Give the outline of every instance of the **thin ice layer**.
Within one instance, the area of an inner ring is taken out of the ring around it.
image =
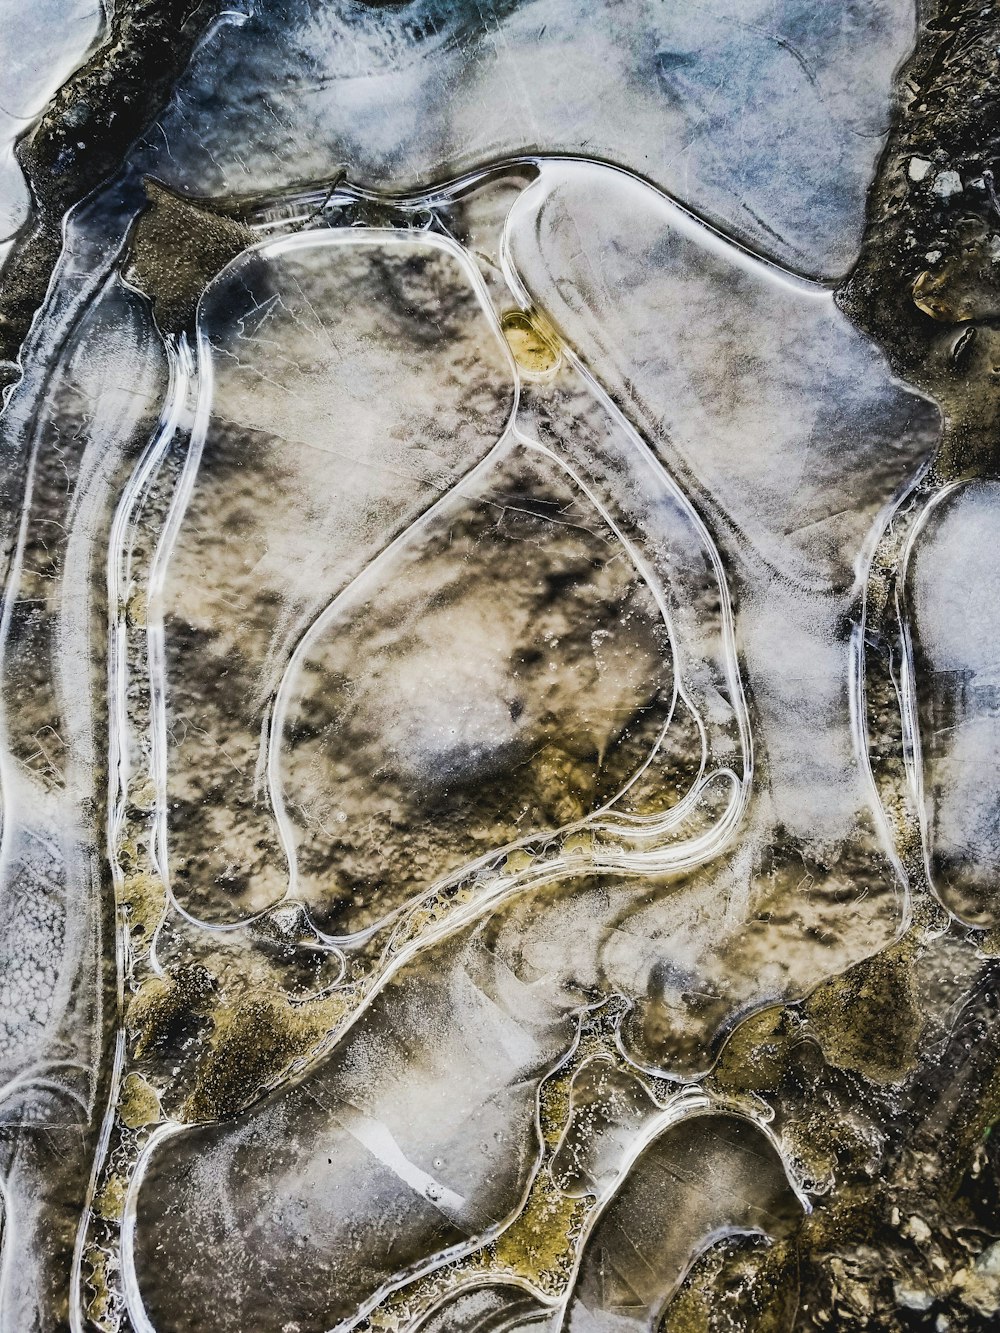
[[[585,1243],[577,1279],[561,1328],[566,1333],[641,1333],[654,1328],[692,1259],[705,1247],[727,1235],[758,1233],[777,1239],[788,1235],[802,1216],[802,1207],[788,1180],[781,1158],[768,1136],[752,1122],[731,1114],[696,1115],[666,1129],[645,1148],[620,1187],[605,1207]]]
[[[266,1097],[233,1123],[201,1126],[165,1137],[156,1144],[137,1193],[135,1243],[128,1259],[146,1316],[159,1333],[192,1333],[209,1325],[216,1333],[279,1333],[294,1319],[302,1333],[321,1333],[354,1314],[385,1284],[445,1250],[465,1248],[516,1213],[539,1154],[534,1127],[536,1083],[572,1040],[573,1020],[514,976],[492,951],[489,935],[473,928],[425,953],[382,991],[334,1053],[297,1085]]]
[[[722,996],[774,995],[802,989],[886,942],[900,924],[899,885],[856,718],[859,714],[859,587],[888,506],[919,472],[934,442],[938,416],[932,406],[893,380],[880,354],[855,331],[823,289],[784,277],[727,245],[646,186],[605,168],[547,163],[510,213],[506,249],[516,280],[623,407],[699,506],[729,566],[737,608],[736,635],[754,708],[755,791],[737,855],[715,869],[715,906],[686,913],[676,890],[622,912],[605,954],[607,973],[626,994],[647,993],[638,1040],[645,1060],[656,1065],[697,1010],[716,1008]],[[708,894],[706,866],[684,893]],[[774,931],[787,932],[785,949],[772,948]]]
[[[547,454],[514,443],[479,479],[461,484],[453,496],[407,535],[353,595],[337,600],[308,631],[284,679],[276,723],[282,811],[292,831],[293,894],[307,902],[317,923],[345,934],[384,917],[453,870],[516,841],[576,824],[614,800],[655,753],[676,699],[668,631],[655,596],[598,510]]]
[[[717,498],[696,490],[738,590],[737,627],[760,731],[745,846],[721,860],[736,825],[708,802],[712,782],[742,784],[747,775],[717,769],[736,699],[720,694],[725,654],[720,652],[716,686],[694,646],[712,644],[726,590],[691,574],[698,561],[670,567],[669,529],[656,529],[655,487],[631,484],[652,466],[667,497],[670,479],[645,451],[630,454],[610,427],[603,434],[556,381],[525,389],[520,428],[566,458],[626,521],[667,544],[652,548],[674,598],[685,589],[678,644],[695,665],[693,703],[712,738],[703,786],[676,831],[675,861],[637,863],[632,874],[589,874],[538,884],[404,966],[334,1053],[284,1093],[273,1093],[230,1126],[208,1127],[167,1139],[155,1149],[138,1192],[137,1270],[144,1303],[166,1329],[186,1327],[171,1273],[183,1272],[208,1298],[217,1268],[202,1256],[234,1253],[246,1234],[261,1238],[260,1253],[305,1255],[304,1270],[320,1274],[333,1244],[359,1257],[339,1271],[337,1287],[294,1286],[304,1326],[351,1314],[397,1275],[453,1245],[468,1245],[515,1210],[533,1156],[533,1090],[571,1041],[573,1013],[595,996],[618,990],[636,1003],[626,1040],[641,1061],[672,1075],[706,1070],[719,1032],[755,1003],[803,991],[890,939],[899,925],[899,885],[852,719],[856,685],[851,655],[855,560],[861,570],[882,510],[931,445],[935,416],[922,400],[900,388],[822,293],[784,281],[680,219],[680,262],[667,267],[677,214],[658,195],[612,172],[566,166],[558,180],[583,179],[583,198],[619,236],[614,250],[600,232],[567,220],[559,283],[532,293],[564,337],[574,297],[613,255],[626,267],[628,244],[649,243],[618,286],[605,281],[593,303],[618,340],[600,349],[609,382],[629,374],[629,407],[669,463],[675,439],[689,450],[676,471],[695,489],[695,467],[716,466]],[[510,219],[509,252],[521,277],[546,265],[554,234],[523,223],[552,181],[547,167]],[[834,452],[879,478],[866,505],[821,497]],[[345,1070],[363,1069],[367,1123],[345,1134],[335,1100],[345,1095]],[[398,1199],[366,1197],[358,1142],[396,1174]],[[815,419],[816,386],[835,371],[837,386],[851,386],[845,419]],[[267,1260],[275,1311],[255,1309],[264,1329],[276,1320],[294,1280],[284,1258]],[[753,329],[760,354],[748,371],[735,336],[717,339],[728,302],[738,330]],[[226,1263],[230,1317],[238,1322],[252,1297],[247,1276]],[[697,300],[698,319],[669,327],[679,288]],[[650,371],[632,319],[655,331],[658,357]],[[487,1105],[502,1160],[476,1135]],[[728,482],[722,460],[740,441],[742,476]],[[592,363],[590,328],[581,316],[573,340]],[[460,1103],[447,1073],[456,1061],[469,1074]],[[379,1239],[386,1217],[405,1246],[397,1252]],[[783,487],[783,505],[751,503],[767,487]],[[294,1143],[294,1165],[273,1157],[278,1144]],[[714,389],[728,373],[732,394],[720,405]],[[167,1260],[154,1274],[150,1247],[157,1243]],[[820,521],[795,524],[796,503]],[[743,409],[744,430],[731,434],[731,416]],[[297,1208],[308,1180],[308,1216]],[[740,760],[740,745],[729,735],[730,758]],[[424,1055],[428,1041],[450,1054]],[[592,870],[605,854],[595,845]],[[660,426],[673,413],[670,437]]]
[[[916,698],[923,769],[924,835],[931,879],[944,904],[965,921],[994,927],[1000,919],[997,878],[1000,861],[1000,657],[1000,484],[985,481],[968,483],[945,494],[933,507],[917,539],[908,574],[908,600],[912,616]]]
[[[826,278],[848,269],[859,245],[866,192],[887,131],[892,75],[914,40],[914,0],[876,0],[862,4],[817,4],[812,0],[648,0],[624,6],[605,0],[582,7],[563,0],[493,0],[478,6],[443,0],[373,6],[346,0],[323,6],[267,0],[241,28],[220,30],[206,42],[146,148],[143,168],[181,189],[198,194],[258,194],[329,178],[343,165],[353,181],[384,193],[412,190],[523,152],[564,153],[611,161],[654,181],[741,241],[795,269]]]
[[[489,453],[503,434],[512,408],[513,384],[505,346],[481,304],[471,270],[456,250],[437,240],[391,233],[344,233],[283,243],[242,260],[214,289],[203,310],[198,376],[205,423],[189,448],[182,433],[170,446],[181,472],[158,559],[151,622],[162,643],[163,745],[162,787],[168,862],[174,894],[195,917],[231,920],[279,901],[288,887],[288,871],[268,798],[268,738],[272,703],[292,654],[314,619],[401,531]]]
[[[164,387],[162,350],[135,297],[113,279],[99,290],[65,345],[47,350],[45,369],[33,367],[7,409],[0,432],[0,523],[10,560],[6,571],[0,683],[0,798],[3,802],[0,865],[0,1171],[4,1204],[0,1327],[23,1329],[56,1327],[68,1285],[74,1231],[89,1180],[105,1033],[105,963],[114,946],[104,929],[106,881],[101,872],[104,837],[99,818],[106,796],[107,756],[105,560],[116,498],[151,427]]]
[[[547,1071],[572,1045],[575,1010],[597,991],[599,958],[610,904],[597,883],[591,896],[580,888],[581,910],[552,958],[542,956],[556,921],[544,886],[414,957],[374,1000],[357,1027],[295,1087],[273,1093],[232,1123],[186,1131],[157,1144],[138,1190],[135,1269],[145,1307],[161,1327],[183,1329],[193,1297],[241,1328],[251,1305],[262,1329],[271,1327],[292,1303],[303,1329],[349,1315],[398,1273],[451,1245],[470,1245],[516,1210],[535,1156],[534,1092]],[[316,622],[315,644],[303,639],[303,663],[346,650],[345,662],[322,673],[330,688],[314,688],[314,708],[337,702],[338,676],[364,665],[393,703],[377,721],[389,741],[450,682],[431,675],[409,696],[392,678],[420,664],[424,629],[449,614],[461,636],[441,664],[447,672],[502,637],[499,631],[527,598],[536,630],[547,616],[569,617],[567,645],[540,636],[542,672],[517,668],[500,686],[524,691],[520,713],[537,726],[551,710],[546,683],[554,674],[569,716],[616,729],[617,696],[639,660],[646,691],[661,670],[663,626],[669,622],[687,708],[698,719],[691,767],[681,744],[665,772],[686,785],[673,791],[656,765],[631,814],[616,817],[616,803],[594,823],[593,848],[576,859],[654,866],[706,856],[719,836],[698,798],[698,782],[739,790],[745,759],[722,587],[706,536],[641,445],[570,370],[526,422],[545,441],[502,454],[473,490],[466,484],[381,563],[390,579],[382,597],[366,596],[339,622]],[[267,1271],[273,1309],[240,1267],[227,1265],[227,1288],[220,1292],[214,1256],[243,1252],[247,1234]],[[362,749],[353,824],[362,830],[377,811],[385,790]],[[433,822],[412,819],[411,843],[423,853],[437,835]],[[466,600],[493,605],[490,634],[483,641]],[[363,676],[342,699],[375,717]],[[477,585],[493,573],[505,575],[504,596],[484,597]],[[332,1253],[349,1253],[332,1288],[324,1277]],[[585,560],[580,580],[564,562],[574,551]],[[376,636],[381,614],[389,614],[383,655]],[[655,589],[660,624],[642,608]],[[316,1273],[305,1285],[285,1258]],[[507,565],[502,538],[521,543]],[[452,709],[448,729],[465,725],[463,711]],[[396,604],[396,585],[409,593],[409,608]],[[495,775],[483,799],[497,804]],[[460,1096],[449,1070],[464,1070]],[[538,482],[549,505],[538,514]],[[386,744],[381,765],[398,762]],[[386,1225],[400,1244],[383,1244]],[[154,1272],[148,1248],[161,1255]],[[616,664],[605,681],[603,660]],[[722,802],[723,826],[733,808]],[[546,606],[533,606],[540,587]]]

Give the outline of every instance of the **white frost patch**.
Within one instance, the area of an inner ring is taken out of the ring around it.
[[[338,1112],[336,1119],[349,1134],[401,1180],[448,1215],[459,1215],[466,1206],[465,1198],[441,1183],[406,1157],[388,1128],[380,1121],[371,1118],[352,1108],[346,1107]]]

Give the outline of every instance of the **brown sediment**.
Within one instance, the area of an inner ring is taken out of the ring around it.
[[[842,1069],[854,1070],[875,1083],[901,1082],[914,1069],[916,1052],[923,1026],[916,999],[911,965],[917,942],[912,934],[896,945],[854,965],[844,973],[818,986],[805,1003],[804,1012],[828,1062]]]
[[[147,179],[144,183],[149,205],[135,222],[129,241],[129,259],[124,273],[128,281],[150,299],[156,324],[163,334],[176,334],[193,329],[198,301],[207,285],[230,261],[254,243],[255,237],[250,227],[211,208],[202,201],[186,200],[155,180]]]
[[[991,1132],[1000,1117],[1000,1064],[994,1055],[998,1023],[989,936],[950,924],[928,890],[903,764],[895,695],[894,597],[907,526],[904,521],[877,564],[870,587],[866,667],[869,743],[877,782],[912,883],[913,924],[900,941],[821,986],[799,1008],[800,1039],[818,1043],[825,1062],[808,1077],[794,1070],[787,1042],[779,1041],[781,1016],[757,1019],[774,1051],[765,1072],[766,1101],[790,1117],[782,1135],[796,1153],[811,1141],[817,1163],[825,1136],[833,1189],[819,1197],[801,1232],[802,1290],[795,1328],[978,1330],[994,1327],[1000,1308],[984,1309],[974,1275],[975,1261],[1000,1224],[1000,1154]],[[1000,386],[1000,215],[995,178],[1000,150],[1000,10],[967,0],[942,0],[926,7],[916,47],[900,76],[898,109],[869,200],[867,227],[859,260],[836,296],[842,308],[882,349],[896,372],[934,397],[944,409],[941,447],[916,502],[953,479],[995,475],[1000,462],[997,391]],[[744,1051],[733,1042],[714,1075],[738,1083]],[[960,975],[976,979],[961,989]]]

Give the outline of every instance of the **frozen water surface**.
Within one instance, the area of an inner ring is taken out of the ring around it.
[[[494,242],[514,292],[526,291],[541,314],[536,340],[553,339],[551,361],[511,339],[526,362],[506,439],[459,486],[371,565],[363,580],[306,628],[277,690],[269,749],[277,756],[277,817],[291,828],[290,886],[327,932],[334,912],[358,942],[424,884],[453,885],[453,928],[439,893],[429,948],[389,946],[362,1020],[290,1090],[276,1090],[240,1123],[156,1139],[138,1179],[131,1281],[153,1326],[187,1327],[177,1294],[212,1305],[219,1255],[233,1253],[219,1327],[278,1327],[290,1300],[305,1328],[348,1317],[430,1262],[474,1254],[513,1218],[536,1165],[534,1091],[572,1046],[573,1016],[591,997],[617,992],[634,1005],[617,1038],[637,1066],[662,1079],[705,1073],[717,1034],[754,1003],[799,994],[893,941],[905,914],[905,880],[877,799],[859,726],[861,583],[888,506],[920,471],[935,440],[935,410],[899,384],[822,291],[746,258],[643,185],[593,165],[542,163]],[[342,1247],[357,1244],[366,1258],[333,1306],[324,1276]],[[274,1309],[235,1259],[250,1234],[258,1237]],[[454,877],[456,863],[482,864],[483,836],[516,851],[472,881]],[[665,1302],[695,1238],[678,1240],[679,1254],[643,1300]],[[570,829],[560,848],[515,837],[525,823]],[[604,372],[610,397],[556,349],[564,341]],[[741,654],[757,712],[753,751],[736,669]],[[816,409],[814,383],[838,384],[838,416]],[[674,475],[703,501],[706,523],[680,499]],[[203,450],[188,489],[197,497],[209,457]],[[643,427],[671,470],[658,466],[635,428]],[[569,1319],[583,1320],[595,1297],[579,1294]],[[721,550],[740,600],[730,611]],[[188,508],[169,552],[175,562],[190,518]],[[865,471],[864,501],[845,502]],[[463,1069],[461,1097],[446,1075]],[[508,569],[508,543],[525,546]]]
[[[166,816],[163,836],[174,894],[194,915],[221,920],[259,910],[283,897],[287,876],[279,829],[267,816],[268,787],[279,775],[288,687],[274,701],[293,654],[310,669],[305,631],[356,579],[374,577],[365,567],[499,443],[513,408],[514,385],[506,345],[479,302],[467,260],[440,240],[345,233],[305,247],[290,240],[255,254],[224,279],[205,307],[198,359],[195,434],[183,459],[173,460],[179,440],[167,441],[159,472],[177,470],[153,577],[151,612],[162,667],[161,764]],[[320,914],[330,916],[339,892],[326,877]],[[316,799],[298,795],[285,827],[303,806],[317,820]],[[344,672],[331,663],[329,690]],[[288,725],[303,731],[294,705]]]
[[[997,920],[996,871],[1000,858],[998,811],[1000,773],[997,751],[998,634],[996,508],[1000,495],[994,482],[974,482],[949,490],[931,510],[916,540],[909,571],[915,656],[915,693],[921,739],[925,838],[931,878],[945,904],[965,920],[993,925]]]
[[[648,1333],[992,1328],[1000,1308],[996,1042],[998,825],[996,465],[989,293],[999,252],[991,160],[932,140],[934,109],[980,106],[980,50],[1000,48],[991,7],[767,0],[568,5],[565,0],[276,3],[175,11],[153,1],[109,13],[111,39],[72,96],[48,100],[88,54],[105,17],[86,5],[10,13],[18,35],[1,79],[0,245],[36,216],[9,145],[44,114],[73,198],[0,422],[0,508],[4,545],[0,680],[0,1333]],[[95,190],[68,135],[98,104],[110,141],[116,95],[162,38],[194,53],[132,133]],[[909,276],[918,229],[906,208],[928,209],[938,229]]]
[[[913,0],[875,0],[829,5],[806,0],[643,0],[628,7],[605,0],[580,8],[561,0],[490,0],[479,6],[444,0],[373,6],[349,0],[327,5],[263,0],[239,29],[220,29],[192,65],[143,159],[158,177],[196,194],[259,193],[326,177],[342,166],[357,183],[385,192],[416,190],[485,163],[537,151],[567,153],[615,162],[653,181],[752,247],[815,276],[835,277],[849,267],[860,239],[864,198],[888,128],[893,74],[912,44],[915,20]]]

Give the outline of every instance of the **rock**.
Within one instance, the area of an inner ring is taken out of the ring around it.
[[[931,1237],[931,1231],[927,1223],[919,1215],[912,1215],[903,1228],[903,1232],[919,1245],[927,1244]]]
[[[971,1267],[960,1270],[955,1276],[954,1284],[962,1303],[984,1316],[1000,1313],[1000,1240],[989,1247],[979,1256]]]
[[[916,1288],[911,1287],[896,1281],[893,1288],[896,1301],[899,1305],[911,1310],[926,1311],[933,1303],[935,1298],[932,1293]]]
[[[960,174],[952,169],[938,174],[931,187],[932,193],[944,199],[951,197],[962,192],[963,186]]]

